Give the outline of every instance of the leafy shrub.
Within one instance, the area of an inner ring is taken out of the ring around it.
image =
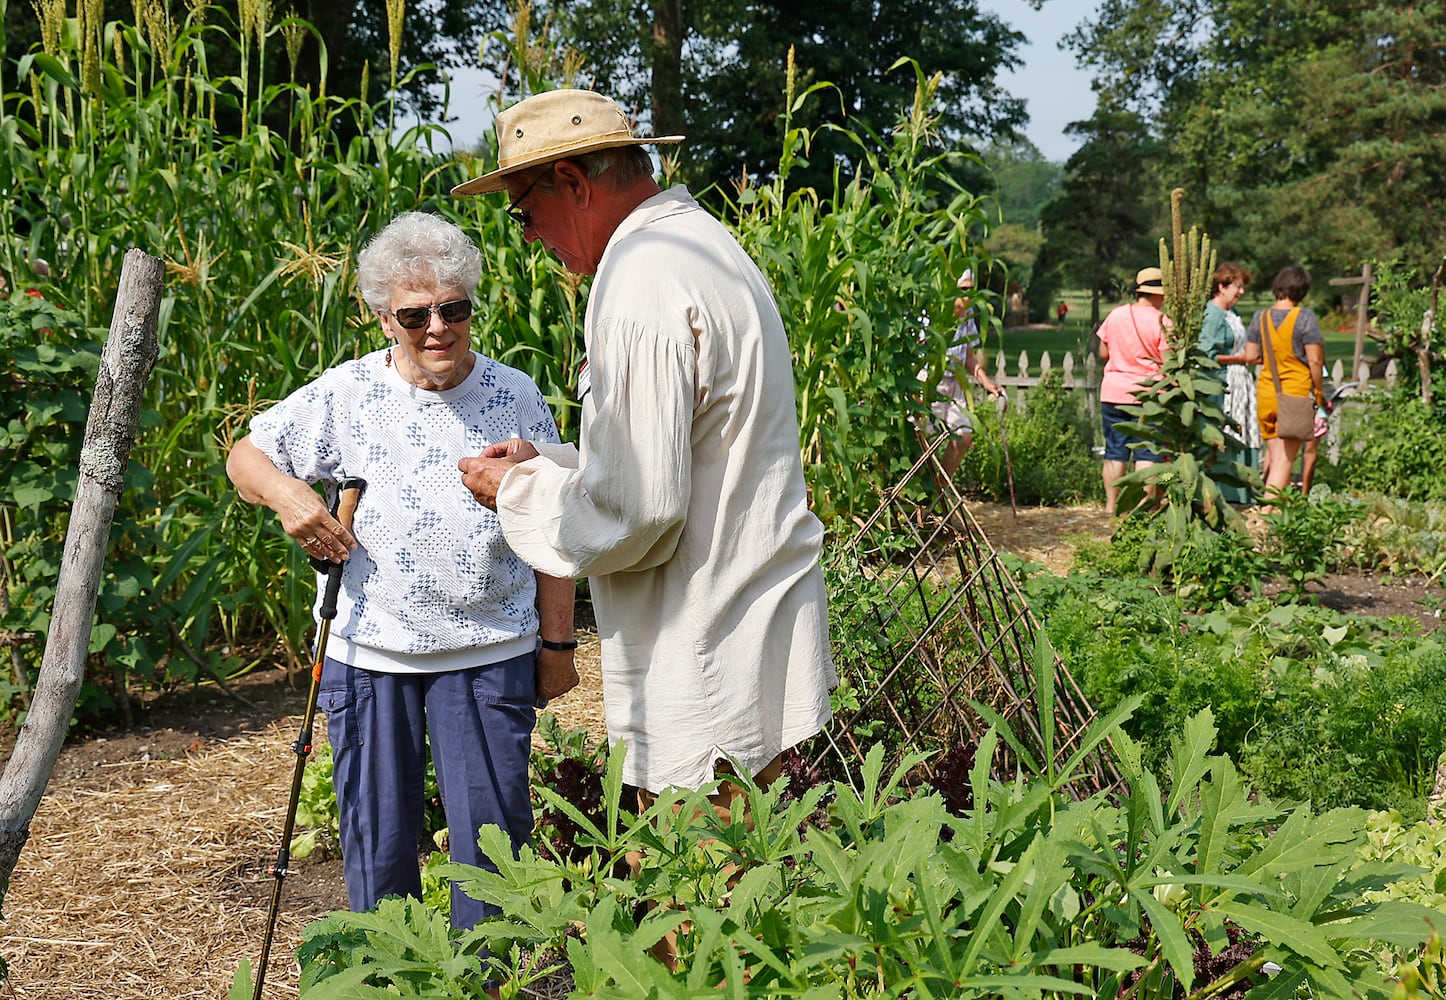
[[[1225,605],[1203,614],[1191,614],[1181,598],[1140,577],[1076,572],[1062,579],[1043,572],[1024,579],[1025,593],[1064,662],[1097,710],[1106,711],[1132,697],[1140,702],[1125,730],[1140,743],[1145,763],[1158,767],[1169,752],[1169,741],[1193,714],[1208,706],[1214,712],[1221,750],[1235,761],[1252,784],[1271,795],[1305,799],[1324,805],[1394,806],[1412,815],[1421,814],[1437,757],[1446,747],[1446,720],[1437,707],[1446,702],[1446,646],[1399,623],[1353,618],[1325,608],[1254,599],[1239,607]]]
[[[1238,599],[1245,594],[1259,595],[1263,581],[1270,576],[1268,559],[1257,550],[1253,540],[1246,531],[1228,529],[1216,532],[1199,526],[1189,537],[1172,563],[1170,578],[1180,599],[1194,607],[1209,606]]]
[[[1015,406],[1006,411],[1003,439],[994,406],[986,400],[974,413],[974,447],[964,456],[959,474],[967,489],[979,491],[1000,502],[1009,501],[1009,474],[1012,467],[1015,502],[1026,504],[1061,504],[1098,499],[1103,495],[1099,467],[1090,449],[1092,415],[1086,411],[1084,393],[1063,387],[1062,373],[1054,368],[1028,394],[1023,414]],[[1004,444],[1008,446],[1008,463],[1005,455]]]
[[[1446,825],[1422,821],[1411,823],[1393,808],[1370,814],[1367,824],[1367,841],[1359,851],[1361,861],[1369,863],[1392,863],[1412,866],[1415,870],[1386,889],[1369,891],[1363,895],[1367,901],[1375,902],[1390,898],[1406,900],[1426,907],[1440,914],[1446,914]],[[1443,946],[1443,929],[1438,923],[1437,930],[1425,944],[1413,953],[1399,948],[1377,948],[1375,955],[1382,970],[1399,978],[1402,986],[1397,995],[1409,998],[1423,997],[1439,1000],[1446,997],[1446,950]]]
[[[1262,554],[1270,573],[1280,578],[1294,595],[1302,596],[1308,583],[1322,578],[1338,565],[1337,555],[1344,545],[1344,528],[1362,514],[1360,505],[1332,493],[1327,486],[1312,488],[1309,498],[1288,490],[1274,500],[1275,511],[1266,519],[1268,531]]]
[[[1362,505],[1360,515],[1345,527],[1341,547],[1341,562],[1361,569],[1401,575],[1420,574],[1436,578],[1446,571],[1446,503],[1439,501],[1415,501],[1383,496],[1374,496],[1357,492],[1351,495]]]
[[[1124,574],[1153,576],[1189,606],[1205,607],[1259,593],[1265,583],[1279,579],[1294,598],[1304,596],[1308,584],[1363,557],[1364,541],[1348,529],[1365,516],[1366,507],[1317,483],[1308,499],[1290,490],[1280,497],[1274,513],[1265,520],[1265,536],[1258,545],[1239,518],[1233,517],[1214,527],[1191,514],[1188,501],[1166,502],[1161,508],[1137,508],[1121,519],[1108,543],[1093,542],[1076,551],[1075,567],[1107,576]],[[1168,496],[1173,473],[1163,477]],[[1183,459],[1172,467],[1190,464]]]
[[[1446,725],[1439,707],[1446,696],[1446,650],[1430,638],[1422,640],[1380,639],[1363,646],[1343,642],[1347,651],[1325,657],[1313,669],[1299,664],[1281,668],[1269,720],[1243,744],[1240,765],[1256,785],[1274,795],[1310,799],[1323,805],[1356,804],[1372,808],[1392,807],[1413,818],[1420,818],[1433,781],[1436,757],[1446,748]]]
[[[594,824],[602,822],[603,794],[601,773],[606,757],[606,744],[589,747],[590,734],[583,726],[564,730],[552,712],[541,712],[538,718],[536,734],[544,746],[531,754],[533,805],[537,821],[532,841],[554,858],[579,860],[585,851],[576,843],[580,828],[568,812],[543,800],[535,790],[544,786],[553,789],[577,811]]]
[[[1140,570],[1140,562],[1143,557],[1142,548],[1151,533],[1147,518],[1120,518],[1108,539],[1098,539],[1091,536],[1081,536],[1075,550],[1073,569],[1084,574],[1096,574],[1108,577],[1138,577],[1143,575]]]
[[[1232,485],[1246,485],[1252,473],[1238,462],[1222,460],[1221,451],[1225,446],[1223,403],[1218,376],[1219,365],[1196,347],[1192,339],[1188,344],[1169,348],[1158,373],[1135,395],[1139,402],[1122,408],[1134,418],[1132,422],[1119,425],[1120,429],[1147,442],[1162,460],[1120,477],[1119,510],[1134,510],[1146,502],[1146,490],[1154,487],[1173,527],[1171,533],[1176,543],[1170,551],[1177,551],[1193,525],[1221,531],[1236,515],[1222,496],[1217,480]]]
[[[13,648],[11,676],[0,681],[0,718],[11,718],[27,704],[49,627],[72,502],[79,484],[78,466],[102,350],[78,315],[35,295],[0,298],[0,349],[10,362],[0,395],[0,476],[9,486],[0,506],[0,541],[5,559],[0,564],[0,629],[36,637]],[[211,620],[244,594],[220,595],[204,575],[180,587],[180,576],[199,544],[211,536],[204,504],[192,510],[181,493],[166,507],[156,495],[157,477],[133,455],[113,517],[90,643],[90,659],[76,705],[76,719],[89,724],[108,713],[128,711],[126,687],[129,680],[157,686],[195,681],[202,671],[218,675],[226,668],[221,657],[204,649]],[[167,529],[188,525],[192,536],[172,550],[160,543]],[[153,428],[161,421],[154,409],[141,412],[142,427]]]
[[[1366,492],[1413,500],[1446,500],[1446,414],[1439,401],[1429,408],[1422,403],[1419,392],[1400,387],[1393,389],[1374,388],[1367,396],[1357,398],[1342,411],[1341,448],[1339,464],[1319,463],[1320,480],[1343,492]]]
[[[1391,888],[1389,898],[1407,899],[1446,914],[1446,826],[1424,821],[1409,822],[1398,810],[1387,809],[1372,813],[1368,819],[1365,844],[1360,849],[1360,860],[1409,864],[1419,870],[1416,876],[1404,878]],[[1366,897],[1372,901],[1387,898],[1387,893],[1375,892]]]

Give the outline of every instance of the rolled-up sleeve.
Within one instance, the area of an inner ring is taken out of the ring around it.
[[[570,454],[549,449],[508,472],[498,492],[498,510],[509,545],[534,568],[549,575],[576,577],[642,570],[661,565],[673,556],[687,515],[691,492],[692,430],[696,353],[691,342],[664,335],[621,317],[596,323],[589,346],[592,389],[584,403],[584,440],[572,466]]]

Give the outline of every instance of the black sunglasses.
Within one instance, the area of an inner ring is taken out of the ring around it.
[[[543,177],[552,172],[550,168],[540,173],[516,198],[512,200],[504,212],[524,229],[532,227],[532,218],[530,212],[518,207],[530,194]]]
[[[466,321],[473,315],[473,305],[470,299],[464,298],[435,305],[401,308],[390,313],[403,328],[415,330],[426,327],[433,312],[437,313],[445,323],[451,324]]]

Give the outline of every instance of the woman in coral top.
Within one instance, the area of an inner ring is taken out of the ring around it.
[[[1139,402],[1136,395],[1159,371],[1167,346],[1166,339],[1167,319],[1160,310],[1164,300],[1163,276],[1159,267],[1147,267],[1137,273],[1135,284],[1136,301],[1117,307],[1109,314],[1096,332],[1099,342],[1099,355],[1104,367],[1100,389],[1101,410],[1105,439],[1103,474],[1107,514],[1115,513],[1119,489],[1114,483],[1125,474],[1127,465],[1133,460],[1135,470],[1160,462],[1160,457],[1143,445],[1141,439],[1124,434],[1115,425],[1134,421],[1135,417],[1121,409]]]

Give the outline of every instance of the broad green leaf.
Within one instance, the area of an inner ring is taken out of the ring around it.
[[[1322,930],[1333,939],[1381,941],[1404,946],[1415,946],[1428,938],[1434,928],[1439,930],[1442,914],[1427,907],[1401,900],[1386,900],[1376,905],[1369,914],[1344,921],[1334,921],[1320,925]]]
[[[36,508],[54,498],[55,494],[51,490],[39,487],[19,486],[13,489],[13,498],[16,505],[21,508]]]
[[[1160,941],[1162,955],[1180,981],[1184,989],[1189,990],[1194,980],[1194,948],[1179,918],[1161,903],[1147,890],[1131,889],[1131,895],[1141,906],[1149,917],[1150,924]]]
[[[1033,873],[1034,861],[1042,835],[1036,834],[1017,862],[999,883],[973,925],[973,932],[970,937],[960,967],[967,971],[976,969],[981,954],[994,935],[1005,931],[999,919],[1005,909],[1015,905],[1019,891]]]
[[[1120,971],[1126,971],[1146,965],[1146,959],[1124,948],[1109,947],[1097,942],[1090,942],[1084,944],[1055,948],[1035,953],[1030,956],[1030,965],[1035,966],[1084,965]]]
[[[1302,986],[1306,980],[1306,969],[1296,967],[1288,970],[1284,969],[1274,976],[1264,977],[1264,982],[1252,988],[1249,994],[1251,1000],[1297,1000]]]
[[[1323,967],[1342,968],[1341,959],[1330,945],[1324,932],[1311,923],[1243,901],[1233,900],[1218,900],[1210,904],[1216,911],[1234,921],[1247,930],[1260,935],[1276,945],[1287,948]]]
[[[93,624],[89,639],[89,653],[93,655],[103,651],[115,638],[118,633],[117,629],[114,625],[104,622]]]
[[[1171,739],[1172,761],[1172,788],[1165,811],[1173,816],[1178,814],[1183,797],[1195,794],[1197,785],[1210,768],[1210,752],[1214,747],[1218,731],[1214,723],[1213,713],[1208,706],[1185,721],[1183,739]]]
[[[1263,876],[1286,874],[1304,865],[1326,865],[1354,855],[1357,844],[1361,841],[1365,824],[1364,811],[1341,807],[1315,817],[1305,806],[1291,812],[1261,850],[1242,860],[1236,871],[1242,874]]]
[[[1218,757],[1212,770],[1215,780],[1200,785],[1201,805],[1200,832],[1196,853],[1196,873],[1203,875],[1213,874],[1221,871],[1221,861],[1225,856],[1225,848],[1237,806],[1243,802],[1243,791],[1234,767],[1226,760]]]

